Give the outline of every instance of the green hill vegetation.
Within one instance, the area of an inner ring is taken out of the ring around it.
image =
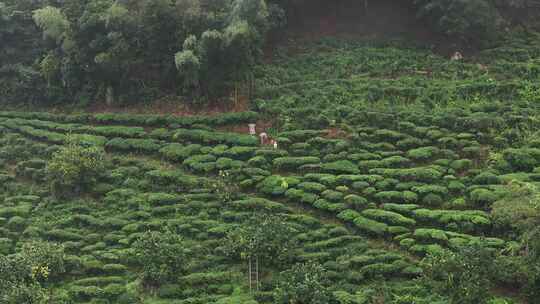
[[[402,33],[372,36],[328,35],[306,38],[296,21],[311,24],[320,13],[337,18],[354,8],[372,22],[370,13],[394,5],[392,1],[351,2],[234,0],[228,1],[165,0],[153,1],[5,1],[0,2],[0,213],[0,303],[63,304],[87,303],[264,304],[500,304],[537,303],[540,296],[540,119],[540,36],[535,30],[535,4],[527,1],[410,1],[403,4],[411,18],[448,43],[435,46]],[[142,114],[84,111],[103,102],[135,108],[164,96],[184,106],[202,108],[250,99],[246,111],[183,116],[148,113]],[[263,143],[246,130],[253,122],[277,144]],[[450,60],[439,46],[464,53],[464,59]],[[348,25],[351,20],[322,24],[327,27]],[[292,33],[284,42],[276,36]]]

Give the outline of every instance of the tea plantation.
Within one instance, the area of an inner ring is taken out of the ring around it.
[[[539,101],[540,47],[517,39],[505,48],[491,49],[468,61],[454,62],[423,49],[323,39],[291,55],[277,52],[273,63],[258,67],[255,112],[242,112],[212,116],[183,116],[112,114],[60,114],[8,111],[0,111],[0,296],[0,303],[342,303],[537,303],[540,292],[540,243],[537,232],[540,176]],[[262,120],[272,121],[273,127],[266,130],[279,146],[261,145],[257,136],[228,131],[230,126],[242,126]]]

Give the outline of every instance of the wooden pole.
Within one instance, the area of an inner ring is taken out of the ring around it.
[[[258,292],[259,286],[259,268],[258,257],[256,257],[256,266],[255,264],[256,271],[255,269],[256,273],[256,289]]]
[[[252,263],[251,256],[248,261],[249,264],[248,269],[249,284],[250,294],[252,291],[252,268],[251,270]]]

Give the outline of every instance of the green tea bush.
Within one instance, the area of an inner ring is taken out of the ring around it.
[[[364,172],[371,170],[369,169],[379,168],[383,168],[385,167],[385,163],[381,160],[367,160],[363,161],[359,161],[358,163],[358,167]]]
[[[419,205],[411,204],[402,204],[386,203],[381,206],[385,210],[401,213],[401,214],[412,215],[414,210],[418,209],[421,207]]]
[[[374,185],[377,190],[384,191],[390,191],[394,189],[397,184],[399,184],[399,180],[391,178],[388,178],[381,181],[376,182],[375,185]]]
[[[250,158],[247,162],[248,166],[254,167],[268,169],[270,168],[270,164],[266,158],[262,156],[257,156]]]
[[[273,164],[276,168],[280,169],[293,170],[298,168],[303,165],[312,164],[319,164],[320,162],[320,158],[316,157],[281,157],[273,159]]]
[[[13,247],[14,245],[12,240],[11,239],[2,237],[1,239],[0,237],[0,254],[3,255],[9,255],[11,252],[12,254]]]
[[[292,177],[284,177],[276,175],[272,175],[267,177],[256,186],[257,190],[258,191],[264,194],[271,195],[282,195],[290,188],[288,187],[293,187],[299,184],[300,180],[296,178]]]
[[[426,144],[426,142],[425,141],[415,137],[411,136],[408,136],[396,142],[396,147],[401,150],[409,150],[420,147]]]
[[[474,177],[473,179],[473,183],[476,184],[481,185],[500,184],[501,182],[500,178],[498,176],[491,172],[482,172]]]
[[[153,185],[157,186],[161,186],[168,187],[173,186],[174,188],[188,190],[193,189],[195,186],[200,185],[200,179],[193,176],[187,175],[183,172],[179,170],[153,170],[145,173],[145,178],[151,181]]]
[[[173,144],[168,144],[159,150],[159,153],[167,159],[174,161],[182,161],[194,155],[199,154],[200,150],[202,146],[197,144],[193,144],[185,146],[181,144],[175,143],[171,143]]]
[[[432,243],[441,243],[445,244],[448,240],[448,236],[446,235],[445,231],[437,229],[420,228],[415,230],[413,234],[414,238],[420,241]]]
[[[364,266],[361,268],[361,272],[365,278],[370,279],[368,278],[383,277],[391,277],[399,275],[401,271],[409,265],[406,261],[398,260],[390,264],[382,263],[376,263]]]
[[[114,151],[134,152],[143,153],[153,153],[157,152],[161,149],[162,145],[161,143],[155,140],[149,139],[133,139],[115,138],[105,143],[105,148]]]
[[[425,161],[429,160],[433,158],[439,153],[439,149],[437,147],[429,146],[430,147],[425,147],[413,149],[408,151],[407,153],[407,157],[413,160],[418,161]]]
[[[276,149],[259,149],[255,151],[255,155],[257,156],[261,156],[265,158],[269,161],[271,161],[275,158],[288,156],[288,152],[286,150]]]
[[[343,200],[344,195],[342,192],[331,190],[330,189],[321,193],[322,197],[332,202],[339,202]]]
[[[323,185],[318,183],[312,182],[303,182],[296,186],[299,188],[305,191],[310,192],[317,194],[318,194],[326,190],[326,186]]]
[[[348,156],[349,160],[354,161],[376,160],[380,160],[383,158],[378,154],[367,152],[363,152],[365,153],[357,153],[349,154]]]
[[[181,201],[182,199],[180,196],[166,193],[148,193],[150,194],[146,195],[146,199],[151,206],[159,206],[170,205],[175,204]]]
[[[385,129],[378,129],[373,133],[373,137],[381,141],[388,140],[392,142],[396,142],[404,137],[404,135],[396,131]]]
[[[292,131],[288,131],[280,133],[279,136],[280,137],[288,138],[294,142],[304,142],[313,138],[323,135],[324,131],[316,130],[296,130]]]
[[[385,235],[388,231],[388,226],[387,224],[372,220],[359,215],[353,220],[354,225],[359,229],[363,231],[377,236],[381,236]]]
[[[238,200],[230,202],[230,206],[238,210],[254,211],[269,212],[286,212],[287,208],[284,204],[276,202],[261,198],[248,198],[250,199]],[[302,193],[297,197],[302,198],[303,194],[300,190],[296,190]],[[291,190],[295,190],[297,189],[288,189]]]
[[[462,183],[458,181],[454,180],[453,180],[448,183],[448,189],[450,192],[457,193],[462,193],[466,188],[466,186]]]
[[[418,196],[416,193],[409,191],[402,191],[404,192],[396,191],[383,191],[375,194],[374,197],[381,203],[395,202],[400,203],[414,203],[418,201]]]
[[[371,208],[375,207],[375,204],[367,202],[369,201],[363,197],[354,194],[350,194],[350,195],[345,196],[344,200],[347,205],[352,209],[357,210],[361,210],[367,208]]]
[[[328,163],[323,163],[322,166],[323,171],[333,174],[358,174],[360,171],[357,165],[356,165],[350,161],[346,160],[339,160],[334,162]]]
[[[474,190],[469,193],[469,197],[472,202],[476,205],[480,207],[485,207],[490,205],[498,199],[498,197],[494,192],[487,189],[480,188]]]
[[[385,176],[399,179],[403,181],[413,181],[429,183],[435,182],[444,176],[440,169],[432,166],[427,167],[422,167],[403,169],[384,169],[380,168],[368,170],[371,175],[381,175]]]
[[[212,144],[225,144],[235,146],[235,145],[242,146],[256,146],[259,144],[259,140],[254,136],[232,133],[191,129],[177,129],[173,136],[174,141],[187,142],[197,143]]]
[[[423,205],[425,205],[435,207],[439,207],[444,203],[443,199],[440,195],[433,193],[429,193],[423,197],[422,200],[421,199]]]
[[[224,152],[224,156],[234,159],[239,160],[246,160],[250,159],[253,155],[257,148],[253,147],[246,147],[236,146],[238,147],[233,147],[229,149]]]
[[[366,217],[374,220],[384,222],[390,225],[405,226],[412,226],[416,225],[416,221],[412,219],[406,217],[398,213],[392,211],[388,211],[379,209],[367,209],[363,211],[362,210],[361,214]]]
[[[506,160],[515,171],[520,171],[531,172],[539,164],[540,156],[540,149],[534,149],[531,148],[527,149],[507,149],[503,151],[504,160]]]
[[[357,191],[361,191],[369,187],[371,185],[367,182],[363,181],[356,181],[358,182],[353,182],[351,186],[352,188],[353,189]]]
[[[352,221],[356,218],[360,216],[360,213],[356,211],[348,209],[341,212],[336,217],[344,221]]]
[[[409,166],[411,162],[411,160],[402,156],[396,155],[397,156],[393,156],[382,159],[381,161],[384,167],[393,168],[403,168]]]
[[[26,219],[25,219],[21,217],[15,216],[11,218],[10,218],[6,225],[6,227],[13,231],[23,231],[26,225]]]

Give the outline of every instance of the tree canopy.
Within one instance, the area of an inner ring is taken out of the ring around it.
[[[3,0],[0,4],[0,84],[0,103],[56,103],[77,102],[84,105],[97,100],[107,101],[108,103],[146,101],[169,95],[182,96],[189,101],[215,100],[250,79],[253,67],[260,59],[268,34],[284,28],[287,23],[287,14],[291,7],[310,4],[289,1],[269,0],[74,0],[69,2],[53,0]],[[417,8],[418,18],[426,19],[436,31],[476,44],[494,39],[505,25],[504,11],[509,7],[527,10],[527,1],[507,1],[501,5],[500,1],[484,0],[463,1],[459,0],[415,0],[410,3]]]

